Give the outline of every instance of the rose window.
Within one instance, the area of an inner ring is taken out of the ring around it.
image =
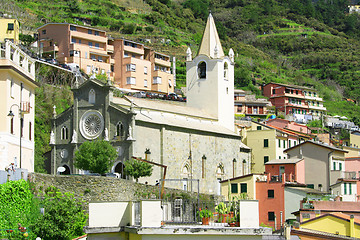
[[[102,116],[100,112],[96,111],[88,111],[81,117],[80,124],[80,131],[83,136],[87,139],[94,139],[98,137],[102,132],[104,128],[104,121]]]

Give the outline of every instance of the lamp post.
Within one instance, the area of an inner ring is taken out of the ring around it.
[[[11,117],[13,119],[15,115],[14,114],[11,109],[15,106],[18,107],[19,112],[20,124],[20,129],[19,144],[20,148],[19,153],[20,154],[19,158],[20,164],[20,169],[22,166],[22,141],[21,141],[23,129],[23,112],[20,106],[16,104],[13,104],[10,108],[9,114],[7,116]]]

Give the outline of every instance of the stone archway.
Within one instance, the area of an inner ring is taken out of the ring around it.
[[[65,171],[59,174],[64,175],[70,175],[71,174],[71,170],[69,166],[65,164],[61,167],[64,167],[65,169]]]
[[[113,167],[113,172],[116,173],[120,174],[120,178],[125,179],[126,179],[126,177],[124,173],[124,170],[125,166],[122,162],[118,161],[120,162],[115,163]]]

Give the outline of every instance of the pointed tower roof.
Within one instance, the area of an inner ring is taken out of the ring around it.
[[[214,20],[211,13],[210,13],[208,17],[201,44],[199,50],[198,55],[202,54],[207,56],[210,58],[221,58],[225,56],[222,48],[221,43],[219,38]]]

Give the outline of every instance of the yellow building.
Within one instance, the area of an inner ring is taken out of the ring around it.
[[[18,43],[19,41],[19,22],[15,19],[0,19],[0,42],[5,42],[5,40],[9,40],[14,43]]]
[[[220,182],[221,186],[221,193],[225,198],[228,202],[229,200],[229,187],[231,192],[230,195],[230,200],[234,198],[239,197],[243,194],[246,193],[247,197],[250,199],[257,199],[256,196],[256,187],[255,185],[257,180],[261,179],[259,180],[265,181],[267,177],[263,174],[249,174],[242,176],[233,178],[226,180],[224,180]]]
[[[349,215],[338,212],[334,212],[332,213],[326,214],[312,219],[304,222],[301,225],[301,229],[306,228],[304,229],[309,229],[322,232],[339,235],[360,238],[360,219],[354,217],[353,215]]]
[[[35,96],[35,89],[38,85],[35,81],[35,61],[23,52],[14,44],[7,40],[5,43],[1,43],[0,54],[0,170],[3,170],[13,162],[17,168],[27,169],[30,173],[34,171],[34,134]]]

